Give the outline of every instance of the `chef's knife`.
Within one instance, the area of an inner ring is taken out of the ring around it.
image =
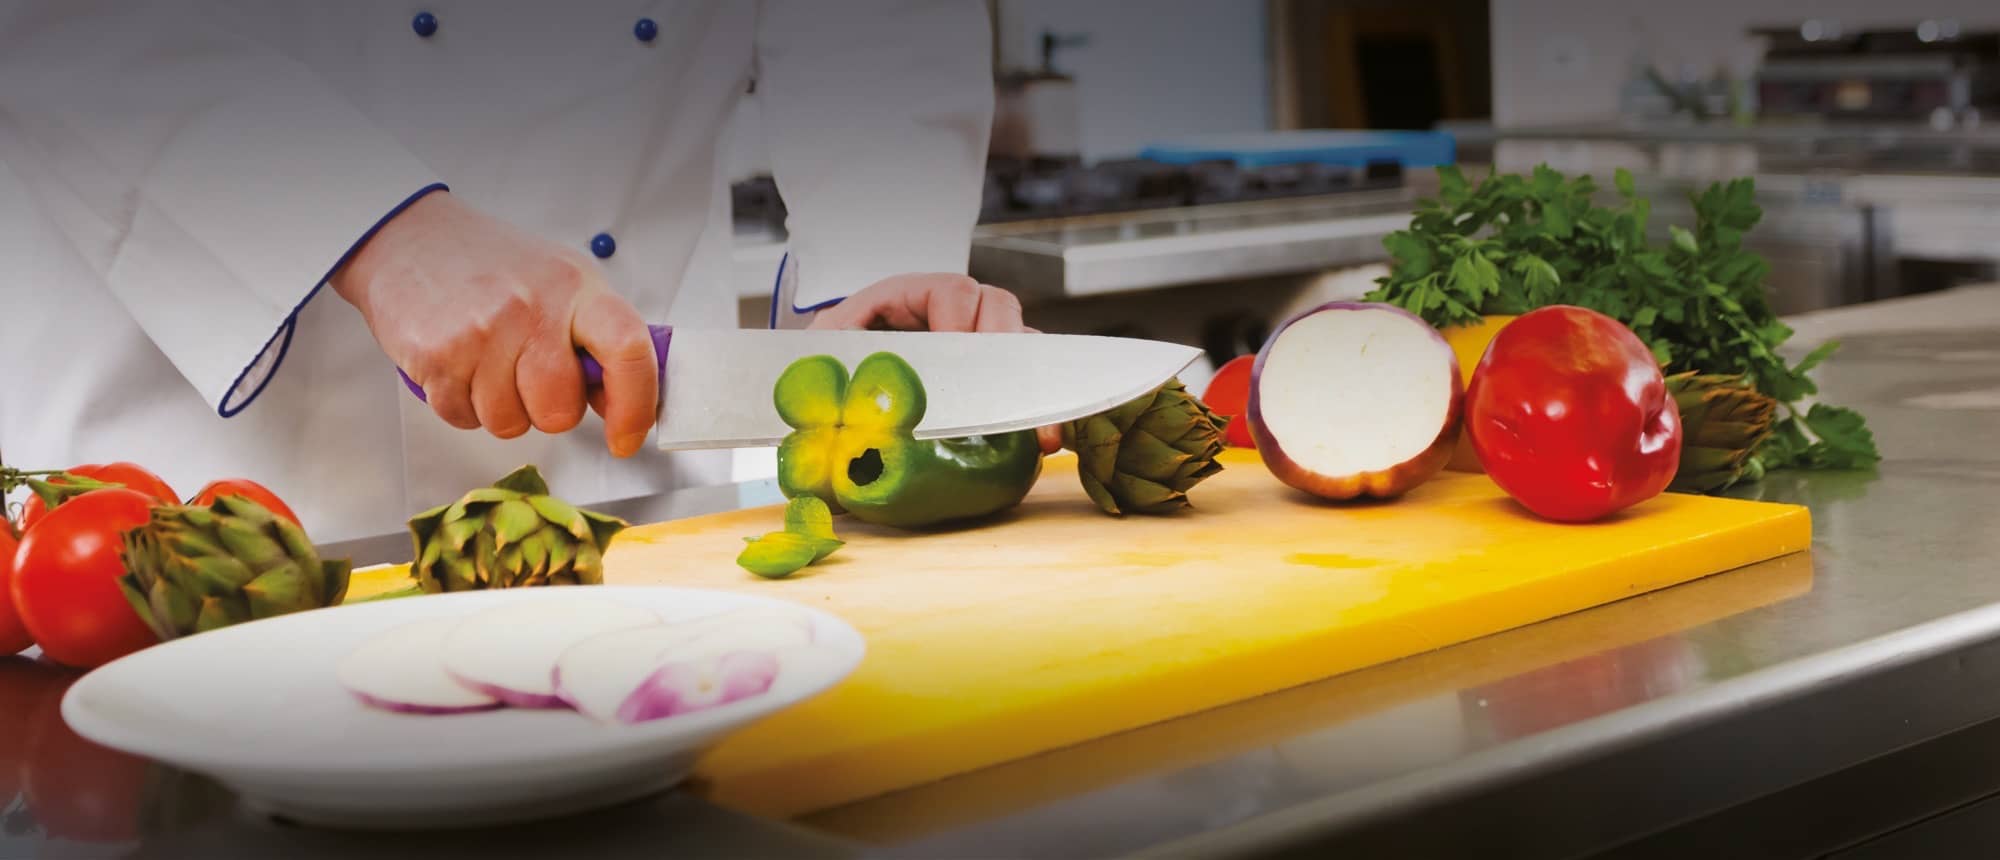
[[[784,369],[799,357],[829,354],[851,368],[869,354],[886,351],[899,355],[918,372],[926,391],[927,409],[914,434],[921,439],[961,437],[1024,430],[1090,416],[1139,397],[1180,374],[1201,352],[1195,347],[1149,340],[1081,335],[722,329],[677,329],[658,325],[650,327],[662,372],[662,404],[655,445],[662,450],[680,450],[775,446],[792,430],[777,417],[771,389]],[[602,386],[602,369],[593,358],[580,352],[587,387]],[[422,400],[422,388],[404,374],[404,383]],[[667,361],[669,344],[678,360]]]

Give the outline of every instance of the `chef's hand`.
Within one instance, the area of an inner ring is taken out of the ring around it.
[[[329,281],[335,292],[359,310],[385,354],[424,390],[428,404],[446,422],[463,429],[481,428],[501,439],[519,437],[532,427],[549,434],[568,431],[580,423],[587,403],[604,418],[607,444],[613,454],[623,458],[639,451],[658,413],[658,364],[648,329],[634,307],[609,289],[593,264],[577,252],[526,233],[470,207],[445,191],[428,194],[383,225]],[[605,370],[602,396],[587,397],[576,347],[586,348]]]
[[[968,276],[939,273],[914,273],[888,277],[853,294],[838,304],[816,313],[808,328],[840,330],[877,329],[949,332],[1015,333],[1036,331],[1024,324],[1021,303],[1013,293],[998,287],[982,284]],[[1045,454],[1061,449],[1060,427],[1041,427],[1036,433]]]
[[[1025,332],[1021,303],[1010,291],[984,284],[962,274],[914,273],[888,277],[860,290],[834,306],[817,312],[808,327],[814,329],[877,329],[949,332]]]

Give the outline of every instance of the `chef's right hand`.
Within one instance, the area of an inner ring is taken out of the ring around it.
[[[335,292],[359,310],[385,355],[424,390],[428,404],[446,422],[463,429],[483,428],[500,439],[519,437],[532,427],[547,433],[565,432],[580,424],[587,404],[604,418],[607,446],[616,457],[632,456],[643,444],[658,413],[658,364],[648,329],[636,309],[610,289],[592,263],[578,252],[526,233],[474,209],[442,190],[424,196],[382,226],[329,281]],[[586,398],[581,366],[574,350],[581,345],[603,366],[603,396]]]

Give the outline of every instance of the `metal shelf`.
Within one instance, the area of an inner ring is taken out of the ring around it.
[[[982,227],[975,236],[970,263],[974,277],[1016,290],[1026,299],[1096,296],[1207,282],[1336,268],[1387,259],[1380,240],[1389,233],[1406,227],[1418,192],[1414,186],[1398,189],[1146,211],[1041,222],[1024,222]]]

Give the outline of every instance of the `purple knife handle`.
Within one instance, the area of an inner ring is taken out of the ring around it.
[[[659,368],[663,378],[672,332],[671,325],[648,325],[654,347]],[[586,390],[602,387],[603,371],[601,365],[590,355],[579,348],[578,353],[580,357]],[[399,369],[399,375],[406,386],[420,401],[428,402],[422,387]]]

